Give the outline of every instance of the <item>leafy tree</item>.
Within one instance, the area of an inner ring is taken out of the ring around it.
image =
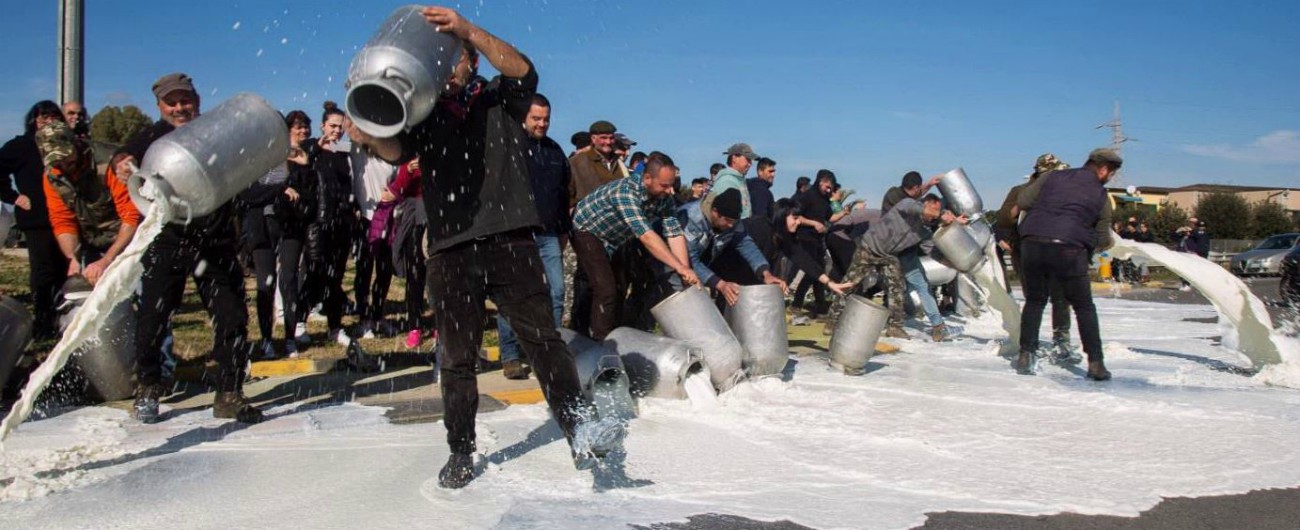
[[[1149,229],[1154,233],[1157,242],[1167,245],[1175,244],[1172,234],[1178,228],[1185,225],[1189,217],[1186,211],[1172,202],[1166,202],[1158,212],[1147,221]]]
[[[116,130],[121,119],[122,113],[118,107],[114,106],[106,106],[92,117],[90,124],[90,132],[93,140],[110,144],[121,145],[117,138]]]
[[[91,135],[93,140],[115,145],[123,144],[138,132],[149,126],[151,119],[133,104],[121,108],[114,106],[106,106],[94,115],[91,121]]]
[[[134,105],[127,105],[122,108],[122,120],[119,124],[118,130],[121,141],[120,143],[124,143],[141,131],[147,128],[152,122],[151,118]]]
[[[1262,200],[1251,205],[1251,226],[1253,238],[1258,239],[1263,239],[1275,234],[1289,232],[1293,228],[1293,223],[1286,209],[1279,203],[1266,200]]]
[[[1195,209],[1195,215],[1199,221],[1205,222],[1209,231],[1213,237],[1223,239],[1249,239],[1252,233],[1251,208],[1244,198],[1235,194],[1223,192],[1216,192],[1203,197],[1198,203]]]

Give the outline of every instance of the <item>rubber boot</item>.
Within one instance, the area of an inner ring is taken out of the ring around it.
[[[1021,350],[1014,364],[1014,367],[1017,373],[1021,375],[1034,375],[1036,371],[1035,363],[1036,359],[1036,353],[1031,351]]]
[[[1099,360],[1094,361],[1089,361],[1088,371],[1086,377],[1091,380],[1098,381],[1106,381],[1111,379],[1111,373],[1106,368],[1103,361]]]
[[[513,359],[503,363],[502,371],[505,378],[512,380],[524,380],[528,379],[531,372],[531,368],[525,366],[521,360],[517,359]]]
[[[253,405],[243,396],[241,391],[218,391],[215,396],[213,408],[213,414],[214,418],[233,419],[241,423],[253,424],[261,422],[264,418],[261,410]]]
[[[439,474],[439,486],[448,489],[457,489],[462,488],[469,484],[475,477],[472,454],[451,453],[447,462],[441,470]]]

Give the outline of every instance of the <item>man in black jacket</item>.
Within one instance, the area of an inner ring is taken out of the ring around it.
[[[256,423],[262,421],[262,412],[247,401],[242,392],[249,352],[247,340],[247,313],[243,271],[238,261],[238,239],[233,222],[234,206],[231,200],[209,215],[192,218],[187,224],[168,223],[150,245],[142,260],[144,270],[138,308],[138,323],[136,331],[137,394],[132,414],[141,422],[152,423],[159,421],[159,398],[166,392],[162,385],[162,344],[168,333],[168,324],[181,303],[187,277],[192,275],[214,326],[214,341],[211,357],[218,365],[213,413],[217,418],[232,418],[244,423]],[[162,76],[152,87],[162,119],[139,133],[114,155],[112,167],[117,175],[127,178],[155,140],[200,116],[200,99],[188,74],[175,73]]]
[[[567,191],[570,179],[569,162],[562,148],[548,136],[551,114],[550,101],[541,94],[535,94],[523,124],[528,137],[528,166],[534,201],[541,224],[533,236],[537,244],[550,294],[552,314],[556,327],[561,325],[565,294],[563,262],[563,251],[571,226]],[[527,379],[531,370],[523,364],[518,339],[513,330],[503,318],[497,318],[503,375],[509,379]]]
[[[367,144],[384,160],[401,160],[403,152],[418,155],[424,175],[424,199],[429,218],[428,288],[444,346],[440,374],[451,457],[438,475],[441,488],[462,488],[474,479],[475,423],[478,398],[476,375],[486,298],[491,297],[518,337],[522,348],[536,374],[553,415],[571,445],[577,468],[586,469],[621,443],[625,427],[615,420],[594,421],[595,409],[581,391],[573,357],[557,332],[534,231],[540,224],[531,191],[526,152],[527,138],[522,128],[539,80],[531,62],[512,46],[461,17],[455,10],[430,6],[423,11],[426,21],[462,40],[462,53],[432,114],[413,129],[394,138],[374,138],[352,126],[348,136]],[[476,75],[478,53],[484,55],[501,75],[489,82]]]
[[[1066,299],[1074,310],[1083,347],[1089,361],[1087,378],[1099,381],[1109,380],[1110,374],[1104,366],[1098,320],[1092,297],[1089,269],[1092,252],[1104,250],[1112,246],[1110,231],[1111,205],[1103,185],[1121,168],[1122,160],[1114,150],[1095,149],[1082,168],[1049,172],[1022,189],[1016,204],[1026,214],[1019,226],[1021,237],[1021,258],[1024,268],[1022,279],[1026,299],[1021,322],[1020,352],[1015,364],[1017,371],[1026,375],[1033,375],[1038,345],[1038,332],[1052,282],[1060,282]]]

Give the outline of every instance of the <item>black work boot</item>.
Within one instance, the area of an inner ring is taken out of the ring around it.
[[[382,364],[377,357],[367,354],[357,340],[352,340],[347,347],[345,362],[350,368],[362,373],[375,373],[383,370]]]
[[[1065,365],[1075,365],[1080,363],[1083,359],[1071,346],[1068,334],[1064,335],[1054,333],[1053,340],[1053,349],[1052,358],[1055,363]]]
[[[160,419],[159,406],[160,397],[164,394],[162,385],[152,384],[154,385],[142,385],[136,389],[136,398],[133,404],[132,417],[141,422],[147,424],[157,423]]]
[[[447,462],[441,470],[439,474],[439,486],[446,489],[456,489],[463,488],[475,478],[472,454],[451,453]]]
[[[504,362],[502,366],[502,371],[505,378],[512,380],[524,380],[528,379],[531,372],[531,367],[525,366],[521,360],[517,359],[513,359]]]
[[[264,418],[261,410],[254,406],[243,396],[241,391],[218,391],[214,399],[213,412],[214,418],[234,419],[238,422],[252,424],[261,422]]]
[[[1014,367],[1017,373],[1021,375],[1034,375],[1036,371],[1035,363],[1036,359],[1036,353],[1032,351],[1021,350],[1017,358],[1014,363]]]
[[[1089,361],[1088,371],[1086,377],[1091,380],[1098,381],[1106,381],[1111,379],[1111,373],[1105,368],[1103,360],[1097,360],[1095,361]]]

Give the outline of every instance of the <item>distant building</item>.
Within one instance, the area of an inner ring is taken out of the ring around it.
[[[1196,184],[1177,188],[1137,186],[1126,188],[1106,188],[1116,210],[1133,208],[1142,209],[1149,209],[1154,213],[1166,204],[1173,204],[1187,212],[1192,213],[1202,198],[1212,193],[1230,193],[1240,196],[1248,203],[1252,204],[1262,201],[1275,202],[1283,206],[1294,219],[1300,219],[1300,188],[1243,186],[1212,184]]]

